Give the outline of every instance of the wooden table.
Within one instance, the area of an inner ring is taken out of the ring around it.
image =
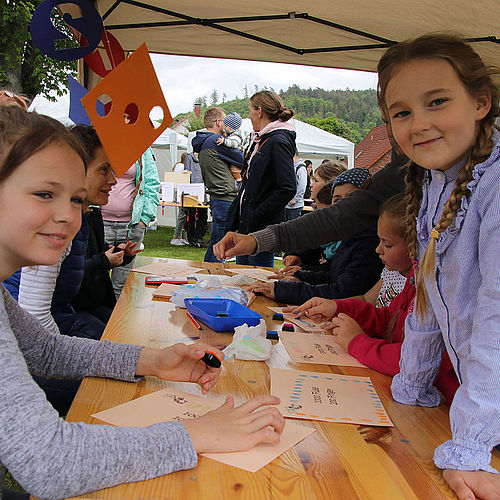
[[[390,378],[367,368],[341,367],[292,363],[281,343],[276,343],[269,362],[227,361],[216,388],[210,393],[219,398],[228,393],[233,394],[237,403],[259,394],[269,392],[269,367],[291,367],[303,370],[365,376],[370,377],[395,427],[388,428],[306,421],[296,421],[308,426],[314,426],[318,431],[256,473],[249,473],[200,456],[197,469],[178,472],[152,480],[121,485],[78,497],[88,499],[195,500],[246,499],[252,500],[289,499],[305,500],[398,499],[435,499],[456,498],[432,462],[434,448],[450,437],[448,407],[424,408],[400,405],[392,400],[390,392]],[[131,273],[102,338],[114,341],[163,348],[187,337],[200,337],[204,342],[219,346],[230,343],[232,336],[226,333],[217,333],[204,326],[200,333],[187,319],[184,311],[167,302],[152,301],[152,288],[144,286],[145,274]],[[67,417],[67,421],[81,421],[92,424],[102,423],[89,415],[168,386],[199,394],[198,387],[192,384],[168,382],[149,377],[136,384],[105,379],[89,378],[84,380]],[[269,328],[279,324],[271,320],[272,314],[267,307],[275,302],[260,296],[251,307],[264,315]],[[210,269],[211,273],[217,273],[221,265],[192,262],[195,266]],[[496,450],[492,465],[500,470],[500,453]],[[151,258],[140,257],[136,265],[151,263]],[[235,266],[228,263],[226,269]]]

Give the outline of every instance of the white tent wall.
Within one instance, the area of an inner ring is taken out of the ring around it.
[[[314,165],[321,163],[322,160],[326,158],[336,159],[342,157],[346,157],[348,161],[348,168],[354,167],[354,144],[346,139],[337,136],[319,128],[296,119],[290,120],[295,126],[297,137],[296,142],[299,155],[304,159],[311,159]],[[252,126],[249,118],[243,119],[241,128],[247,134],[252,131]],[[190,153],[192,149],[191,141],[197,132],[189,132],[187,140],[187,149]]]
[[[187,138],[169,128],[167,128],[157,139],[152,146],[153,154],[155,155],[160,181],[163,182],[165,172],[172,171],[173,166],[179,161],[182,153],[186,151],[187,147]],[[173,207],[158,207],[158,225],[163,226],[175,226],[177,210]]]

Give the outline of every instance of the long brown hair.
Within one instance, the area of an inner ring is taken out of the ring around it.
[[[263,113],[267,115],[272,121],[280,120],[287,121],[294,116],[294,111],[288,108],[286,108],[280,96],[272,91],[265,90],[255,93],[250,99],[250,104],[256,108],[260,107]]]
[[[408,243],[407,234],[407,227],[405,222],[406,208],[406,197],[404,193],[400,193],[391,197],[382,204],[379,210],[379,218],[383,216],[390,218],[392,226],[395,232]],[[395,313],[386,327],[385,335],[388,343],[392,343],[396,324],[401,311],[401,307]],[[402,336],[404,338],[404,331]]]
[[[86,166],[87,157],[83,148],[79,141],[67,130],[65,126],[56,120],[33,112],[28,112],[18,106],[0,106],[0,183],[4,182],[15,170],[19,166],[30,157],[53,143],[59,143],[66,144],[78,154]]]
[[[495,120],[499,113],[499,91],[491,77],[500,73],[498,68],[486,66],[476,52],[461,38],[447,34],[428,34],[415,39],[396,44],[385,52],[378,64],[378,100],[384,120],[390,125],[385,96],[387,85],[397,69],[404,63],[417,59],[442,59],[450,64],[467,91],[474,97],[488,93],[491,97],[491,108],[486,116],[480,121],[475,142],[468,154],[466,161],[459,174],[452,192],[444,208],[440,219],[435,228],[436,234],[442,233],[451,225],[461,204],[461,199],[470,195],[467,185],[472,179],[472,173],[475,165],[484,161],[491,153],[493,146],[492,138]],[[422,187],[424,176],[424,169],[410,161],[408,165],[406,199],[407,205],[406,220],[410,258],[415,261],[418,259],[416,221],[422,197]],[[425,281],[426,277],[435,276],[435,260],[436,238],[432,237],[428,244],[420,264],[420,270],[416,277],[417,288],[416,311],[423,318],[428,306],[428,297]]]

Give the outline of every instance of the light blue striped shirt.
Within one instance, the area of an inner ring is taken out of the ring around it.
[[[401,352],[400,373],[393,378],[392,393],[395,400],[402,403],[426,406],[438,406],[440,398],[432,383],[438,371],[443,351],[447,350],[461,384],[454,398],[450,411],[452,439],[440,445],[435,451],[434,462],[440,468],[447,469],[496,471],[490,465],[492,448],[500,442],[500,134],[495,130],[493,152],[485,162],[474,167],[473,178],[469,184],[470,198],[463,197],[453,224],[439,236],[436,248],[436,280],[427,281],[430,307],[423,321],[414,312],[407,317],[405,328],[405,337]],[[421,257],[430,238],[430,232],[439,219],[463,162],[443,172],[435,170],[426,172],[421,206],[417,221],[419,252]]]

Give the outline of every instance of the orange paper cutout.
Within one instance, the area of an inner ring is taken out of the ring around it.
[[[104,149],[116,174],[120,177],[141,156],[154,141],[172,122],[172,117],[164,97],[149,55],[145,42],[129,57],[119,65],[82,98],[82,102],[100,139]],[[111,108],[108,114],[103,117],[99,116],[96,111],[96,102],[103,93],[111,97]],[[163,109],[163,122],[155,129],[149,118],[149,113],[156,105]],[[135,104],[139,111],[137,119],[134,123],[125,124],[124,115],[125,111],[131,103]]]

